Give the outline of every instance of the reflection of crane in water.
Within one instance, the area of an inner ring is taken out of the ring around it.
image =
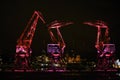
[[[31,47],[30,49],[33,38],[36,28],[36,24],[37,26],[38,19],[42,20],[43,23],[45,23],[45,22],[42,15],[39,11],[34,11],[34,12],[26,27],[20,37],[17,41],[16,50],[16,54],[15,58],[16,58],[15,64],[19,64],[17,65],[23,67],[23,64],[26,68],[28,65],[28,57],[30,57],[30,55],[32,52]],[[23,61],[22,62],[20,61],[22,57]]]
[[[107,67],[105,68],[109,68],[109,65],[112,65],[114,61],[113,58],[114,60],[113,54],[115,51],[115,45],[114,44],[110,44],[110,42],[109,29],[105,22],[98,20],[94,22],[85,22],[83,23],[91,26],[97,27],[98,31],[97,34],[97,38],[96,42],[95,47],[97,50],[99,54],[98,55],[98,66],[106,67],[105,66]],[[103,35],[101,29],[104,28],[105,30],[104,34]]]

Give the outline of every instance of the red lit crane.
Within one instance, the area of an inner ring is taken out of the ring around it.
[[[96,27],[98,31],[97,32],[97,37],[95,47],[99,52],[103,51],[100,49],[103,48],[103,44],[109,44],[110,39],[109,34],[109,29],[105,22],[98,20],[94,22],[84,22],[84,24],[85,24]],[[104,28],[105,30],[105,32],[103,36],[101,33],[101,28]]]
[[[62,27],[72,24],[74,23],[72,22],[64,22],[56,20],[54,21],[48,25],[48,29],[51,39],[54,45],[55,44],[59,44],[61,51],[62,54],[64,51],[64,49],[66,46],[61,34],[59,28]],[[55,33],[54,35],[52,29],[56,29],[57,31],[57,38],[55,37]]]
[[[61,57],[64,52],[64,47],[65,49],[66,45],[60,32],[60,29],[59,28],[72,24],[74,23],[72,22],[64,22],[57,20],[56,20],[52,22],[48,25],[48,29],[52,42],[51,46],[52,45],[57,44],[59,46],[60,52],[59,50],[56,55],[56,52],[52,51],[54,52],[51,52],[53,57],[55,58],[55,57],[59,58],[57,57]],[[55,29],[57,33],[54,33],[53,29]],[[54,36],[57,35],[56,37]]]
[[[28,66],[28,59],[27,61],[26,56],[28,58],[32,52],[31,47],[30,49],[31,45],[35,32],[37,23],[39,19],[44,23],[45,23],[44,19],[43,18],[42,13],[38,11],[34,11],[34,12],[26,27],[20,37],[17,41],[16,50],[16,54],[15,58],[16,58],[15,64],[22,65],[23,68],[23,65]],[[21,63],[20,64],[20,59],[18,58],[21,58],[26,59]]]
[[[105,22],[98,20],[94,22],[85,22],[83,23],[91,26],[97,27],[98,31],[97,33],[97,37],[95,47],[97,50],[99,54],[98,55],[98,60],[97,67],[102,68],[106,68],[104,67],[109,68],[109,66],[113,65],[114,61],[114,57],[113,54],[115,51],[115,45],[114,44],[110,44],[110,42],[109,29]],[[101,34],[101,28],[104,28],[105,30],[104,34]]]

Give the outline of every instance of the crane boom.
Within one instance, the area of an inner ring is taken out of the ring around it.
[[[97,38],[96,42],[95,47],[97,50],[97,54],[98,52],[97,57],[98,58],[97,65],[96,66],[98,70],[102,70],[103,69],[104,71],[104,68],[107,69],[113,68],[111,66],[113,65],[115,61],[114,62],[115,55],[114,57],[115,49],[115,44],[110,44],[110,42],[109,29],[105,22],[98,20],[94,22],[89,21],[91,22],[87,22],[83,23],[91,26],[97,27],[98,31],[97,34]],[[105,28],[104,34],[102,34],[102,32],[101,28]]]
[[[31,47],[31,45],[35,32],[38,20],[39,18],[44,24],[45,22],[43,18],[42,13],[41,13],[38,11],[34,11],[34,12],[28,23],[20,37],[17,41],[16,49],[15,60],[15,64],[20,67],[23,68],[21,67],[27,68],[29,63],[29,56],[31,55],[32,51],[30,47]],[[23,60],[22,62],[20,61]]]
[[[64,51],[65,46],[66,47],[65,43],[59,29],[61,27],[63,27],[74,23],[72,22],[64,22],[56,20],[52,22],[48,25],[48,29],[52,42],[55,44],[59,44],[62,54]],[[59,38],[56,38],[54,33],[53,33],[52,29],[54,29],[55,28],[57,32],[57,37]]]
[[[32,41],[36,28],[37,23],[39,18],[41,19],[44,24],[45,22],[42,15],[39,11],[34,11],[34,12],[26,27],[25,29],[18,40],[17,41],[17,45],[24,45],[30,48]],[[32,21],[33,21],[33,22],[32,23]]]
[[[96,46],[97,44],[98,46],[101,40],[100,37],[104,35],[101,35],[101,28],[105,28],[106,29],[105,32],[104,37],[105,35],[104,40],[101,41],[107,43],[104,41],[106,41],[109,35],[109,29],[105,22],[98,20],[94,22],[84,22],[84,24],[85,24],[96,27],[98,31],[97,32],[97,33]],[[106,42],[109,43],[109,42],[110,41]]]
[[[109,48],[110,43],[109,30],[109,29],[105,22],[97,20],[98,21],[92,22],[85,22],[83,23],[91,26],[97,27],[97,31],[98,29],[97,33],[97,37],[95,47],[97,49],[98,53],[101,53],[100,57],[101,55],[102,57],[105,53],[106,52],[105,49],[103,49],[105,45],[109,45],[106,47]],[[101,33],[101,28],[105,28],[105,31],[103,35]],[[103,38],[103,39],[100,38],[104,37]],[[113,46],[115,45],[113,44],[112,44]],[[108,51],[108,50],[107,49],[107,51]]]

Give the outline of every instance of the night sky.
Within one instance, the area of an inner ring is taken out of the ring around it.
[[[95,58],[96,56],[96,50],[94,47],[96,40],[96,38],[97,28],[83,24],[84,21],[86,21],[101,20],[107,23],[110,30],[111,43],[114,43],[116,46],[116,53],[117,57],[120,56],[120,49],[119,29],[118,29],[120,25],[119,18],[120,20],[120,8],[119,3],[115,0],[67,0],[11,0],[5,1],[5,0],[0,2],[0,15],[1,22],[0,29],[0,37],[1,35],[0,42],[0,53],[8,56],[14,56],[15,52],[15,48],[17,39],[18,39],[25,28],[34,11],[36,10],[40,11],[43,15],[44,19],[47,22],[44,25],[40,19],[37,25],[36,33],[35,33],[31,47],[33,50],[33,55],[40,55],[42,50],[47,48],[47,44],[51,42],[50,37],[47,30],[46,24],[48,24],[55,20],[61,20],[72,21],[75,23],[74,24],[61,28],[60,27],[61,33],[65,41],[66,45],[65,51],[71,52],[69,51],[74,49],[75,53],[79,54],[84,58]]]

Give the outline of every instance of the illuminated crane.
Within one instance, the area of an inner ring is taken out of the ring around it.
[[[97,20],[96,22],[85,22],[83,23],[91,26],[96,27],[97,27],[97,31],[98,29],[97,33],[97,37],[96,41],[95,48],[97,48],[97,50],[101,52],[100,46],[102,45],[100,44],[105,44],[109,43],[110,38],[109,35],[109,30],[108,32],[109,29],[105,22]],[[103,36],[101,33],[101,28],[105,28],[106,30],[105,29],[105,34]],[[104,36],[104,39],[101,38]]]
[[[97,63],[98,66],[96,67],[100,67],[101,65],[101,69],[102,68],[106,66],[106,68],[109,68],[109,65],[113,65],[114,59],[113,61],[114,57],[113,54],[115,51],[115,45],[114,44],[110,44],[110,42],[109,29],[105,22],[98,20],[94,22],[85,22],[83,23],[91,26],[97,27],[98,31],[97,33],[97,37],[95,47],[97,50],[99,54],[98,55],[98,65]],[[104,28],[105,30],[104,34],[102,36],[101,32],[101,28]]]
[[[55,44],[58,44],[60,48],[61,51],[59,52],[63,53],[64,51],[64,47],[65,49],[66,45],[64,41],[60,32],[59,28],[62,27],[72,24],[74,23],[72,22],[64,22],[57,20],[56,20],[52,22],[48,25],[48,30],[52,41],[54,45]],[[54,35],[52,29],[56,29],[57,31],[57,38],[55,37],[55,33]]]
[[[43,18],[42,13],[38,11],[34,11],[34,12],[26,27],[20,37],[17,41],[16,49],[16,53],[15,57],[16,59],[15,64],[21,65],[23,67],[24,64],[26,68],[27,65],[28,67],[28,60],[26,58],[30,57],[31,52],[32,54],[31,45],[35,32],[36,28],[36,26],[39,18],[44,24],[45,22]],[[24,59],[24,60],[21,64],[20,62],[20,58]]]
[[[48,30],[52,41],[52,44],[48,44],[48,46],[51,46],[55,48],[51,48],[49,49],[51,54],[52,54],[53,60],[56,64],[57,61],[57,63],[62,61],[63,63],[62,58],[62,54],[64,53],[64,49],[66,46],[65,42],[64,41],[60,32],[59,28],[72,24],[74,23],[72,22],[64,22],[57,20],[56,20],[52,22],[48,25],[46,26],[48,26]],[[53,30],[55,29],[57,33],[55,33]],[[56,38],[55,36],[56,35]]]

